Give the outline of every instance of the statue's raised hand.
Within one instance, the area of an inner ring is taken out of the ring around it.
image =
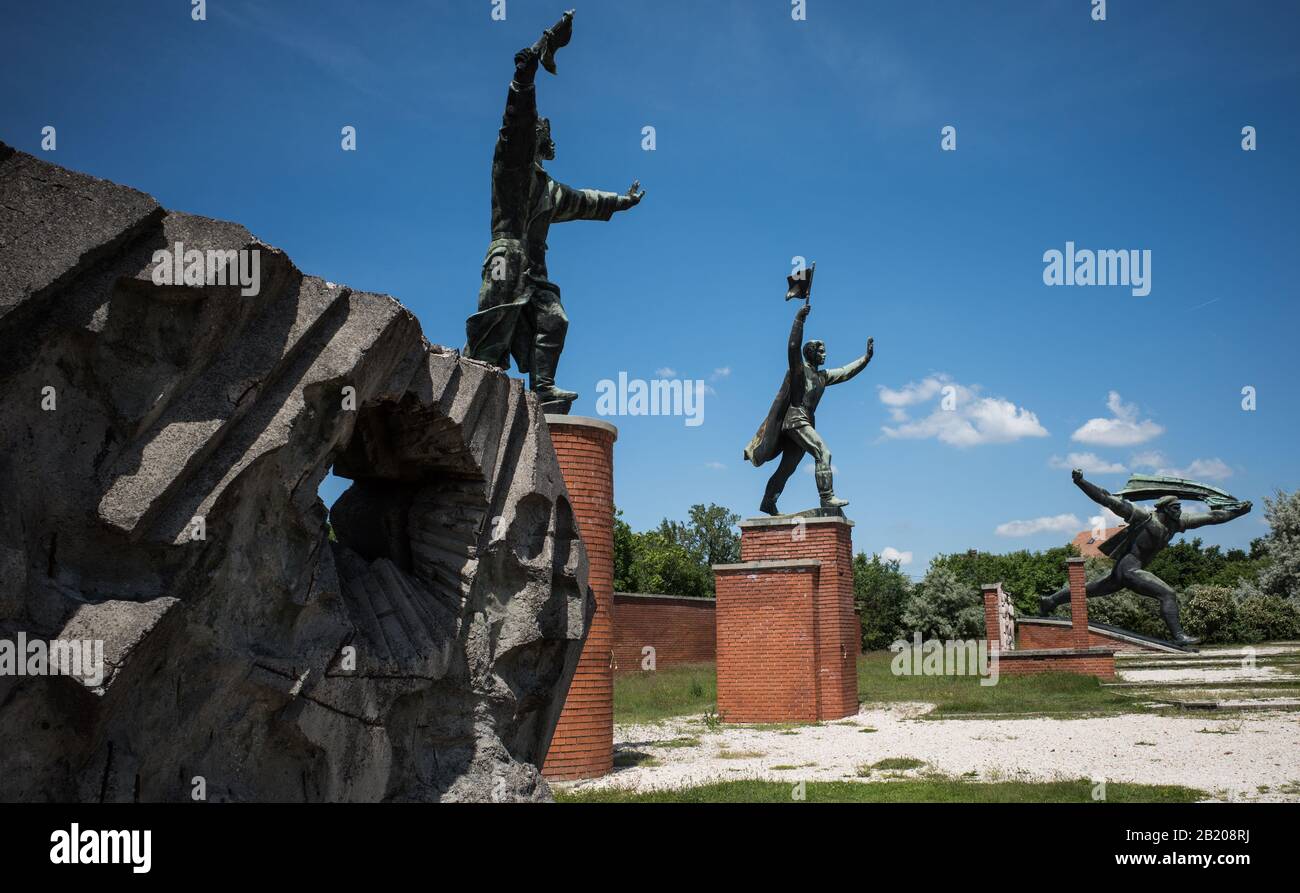
[[[874,350],[874,337],[869,337],[867,342],[866,351],[866,356],[869,360],[873,356]]]
[[[624,209],[632,207],[638,204],[645,195],[645,190],[641,189],[639,180],[635,180],[627,192],[622,196]]]
[[[797,310],[796,317],[800,322],[806,319],[810,312],[810,303],[806,303]]]
[[[1078,468],[1072,469],[1072,479],[1075,484],[1079,484],[1084,478],[1082,470]]]

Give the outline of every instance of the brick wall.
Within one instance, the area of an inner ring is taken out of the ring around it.
[[[542,770],[546,778],[561,780],[597,777],[613,769],[613,676],[612,672],[613,616],[613,444],[618,434],[614,426],[598,420],[579,417],[548,415],[546,420],[589,560],[589,583],[596,600],[595,613]]]
[[[1116,678],[1114,651],[1110,647],[1101,648],[1068,649],[1028,652],[1022,650],[999,653],[998,674],[1008,676],[1060,672],[1094,676],[1101,678]]]
[[[856,662],[860,647],[860,627],[853,605],[851,522],[838,518],[815,519],[765,518],[742,521],[741,564],[717,566],[717,635],[719,712],[731,722],[797,721],[837,718],[855,714],[858,708]]]
[[[1034,622],[1032,618],[1027,620],[1022,618],[1017,624],[1017,637],[1019,647],[1029,649],[1057,649],[1074,647],[1075,638],[1072,629],[1068,626]],[[1116,639],[1094,630],[1090,630],[1086,645],[1090,647],[1104,646],[1123,652],[1148,652],[1154,650],[1146,648],[1139,644]]]
[[[615,658],[615,673],[638,672],[642,670],[643,650],[646,646],[654,648],[655,668],[660,669],[687,664],[713,663],[716,658],[715,600],[709,599],[640,594],[614,593],[613,649]]]

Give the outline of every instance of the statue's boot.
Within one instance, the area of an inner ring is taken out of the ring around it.
[[[555,373],[558,362],[558,353],[544,350],[536,350],[533,359],[533,368],[530,374],[530,389],[536,393],[541,402],[572,401],[579,397],[578,393],[560,388],[555,385]]]
[[[1161,614],[1171,634],[1171,641],[1179,645],[1188,646],[1199,644],[1202,639],[1188,635],[1181,629],[1177,603],[1174,599],[1163,599],[1161,603]]]
[[[773,516],[780,514],[774,497],[764,495],[764,499],[760,502],[760,511]]]
[[[815,476],[820,497],[821,508],[832,509],[837,509],[849,504],[848,500],[837,498],[833,492],[832,473],[828,471],[816,471]]]

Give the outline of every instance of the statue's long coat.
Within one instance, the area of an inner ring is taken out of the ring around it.
[[[609,220],[617,208],[618,193],[572,188],[552,179],[535,159],[537,116],[535,86],[512,82],[494,153],[492,169],[492,238],[483,265],[478,312],[468,318],[466,355],[507,368],[512,353],[521,372],[530,372],[533,327],[526,311],[537,289],[549,290],[558,301],[559,288],[546,278],[546,240],[551,223],[582,219]],[[493,279],[493,272],[503,270],[504,276]]]

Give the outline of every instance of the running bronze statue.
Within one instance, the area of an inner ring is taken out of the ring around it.
[[[779,456],[779,464],[767,483],[760,510],[770,515],[779,515],[777,503],[786,483],[806,453],[812,455],[822,514],[839,514],[848,501],[834,494],[830,449],[815,429],[815,412],[826,387],[848,381],[866,368],[874,353],[874,339],[868,337],[865,355],[842,367],[831,369],[821,368],[826,360],[826,345],[818,339],[803,343],[804,323],[810,312],[810,293],[813,268],[809,268],[806,280],[791,276],[787,298],[802,297],[806,303],[797,311],[787,346],[788,371],[767,416],[744,452],[744,457],[757,467]]]
[[[538,116],[534,80],[539,65],[555,75],[555,51],[569,44],[574,11],[570,10],[532,46],[518,52],[492,163],[492,238],[483,265],[477,312],[467,319],[466,356],[508,369],[512,355],[520,372],[529,373],[530,387],[550,412],[567,412],[577,393],[556,387],[555,377],[569,322],[561,303],[559,287],[547,279],[546,241],[550,224],[575,220],[609,220],[615,212],[635,207],[646,194],[635,181],[626,194],[572,188],[552,179],[541,164],[556,157],[549,119]]]
[[[1176,592],[1155,574],[1144,569],[1178,533],[1208,525],[1225,523],[1249,512],[1253,504],[1240,501],[1220,489],[1180,478],[1134,475],[1120,492],[1114,495],[1084,479],[1082,471],[1076,468],[1072,473],[1073,482],[1091,499],[1125,520],[1127,525],[1100,546],[1101,552],[1114,560],[1113,568],[1107,577],[1088,583],[1086,589],[1087,598],[1108,596],[1124,588],[1158,601],[1161,613],[1174,643],[1184,646],[1196,644],[1200,640],[1187,635],[1181,627]],[[1045,615],[1070,599],[1068,585],[1054,594],[1040,598],[1040,612]],[[1203,501],[1212,508],[1206,513],[1183,515],[1180,497]],[[1155,499],[1152,509],[1137,505],[1124,496],[1139,499]]]

